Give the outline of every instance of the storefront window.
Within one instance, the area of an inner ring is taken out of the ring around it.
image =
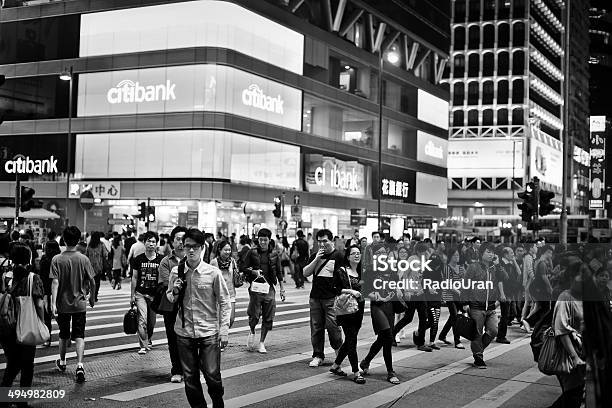
[[[356,63],[345,58],[331,56],[329,60],[330,78],[330,85],[342,90],[346,91],[361,97],[375,101],[377,97],[377,72],[364,65]]]
[[[0,89],[0,111],[3,115],[2,119],[5,121],[22,120],[30,120],[64,118],[68,116],[68,97],[69,89],[68,84],[60,80],[58,76],[40,76],[36,77],[28,77],[7,79],[5,83]]]

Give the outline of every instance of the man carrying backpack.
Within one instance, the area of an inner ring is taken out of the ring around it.
[[[182,261],[172,269],[169,279],[169,286],[166,295],[169,301],[178,304],[179,309],[174,329],[177,336],[177,346],[183,372],[186,395],[191,407],[207,407],[200,380],[200,370],[203,373],[214,408],[224,408],[223,396],[224,392],[220,368],[221,349],[227,346],[231,311],[230,294],[220,270],[204,262],[201,258],[205,241],[203,233],[195,228],[190,228],[183,237],[183,247],[186,253],[186,261]]]

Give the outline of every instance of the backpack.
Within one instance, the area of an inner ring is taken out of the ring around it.
[[[530,345],[531,347],[535,362],[538,362],[541,350],[544,343],[545,335],[548,329],[552,327],[553,313],[554,313],[553,308],[543,315],[539,321],[536,324],[531,335]]]
[[[7,338],[14,333],[15,333],[16,329],[17,316],[15,310],[15,305],[13,297],[11,293],[8,290],[7,292],[0,294],[0,337]]]

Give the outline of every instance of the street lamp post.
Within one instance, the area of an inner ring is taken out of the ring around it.
[[[564,66],[565,70],[564,74],[563,91],[564,95],[563,118],[564,125],[563,134],[562,176],[563,174],[562,185],[562,198],[561,196],[562,205],[560,217],[560,244],[567,244],[567,205],[568,163],[568,156],[570,148],[569,138],[570,136],[570,125],[569,114],[570,94],[569,89],[570,73],[570,13],[571,1],[567,0],[565,4],[565,11],[564,60]]]
[[[60,79],[64,81],[69,81],[69,96],[68,107],[69,107],[68,116],[67,149],[66,178],[65,214],[65,226],[69,226],[69,219],[68,215],[69,207],[70,183],[70,169],[72,157],[71,150],[72,128],[72,112],[73,100],[72,102],[73,94],[73,68],[71,65],[69,71],[65,71],[60,74]]]

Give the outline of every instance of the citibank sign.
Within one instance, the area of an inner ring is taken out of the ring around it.
[[[58,173],[57,164],[57,159],[55,159],[53,155],[48,159],[40,160],[38,159],[34,160],[29,157],[22,158],[20,157],[14,160],[10,160],[5,163],[5,172],[11,174],[36,174],[41,175],[45,173]]]
[[[265,95],[262,89],[257,84],[252,84],[247,89],[242,90],[242,103],[247,106],[254,107],[263,110],[280,114],[284,114],[283,106],[284,102],[280,95],[276,97]]]
[[[339,169],[337,165],[334,164],[331,168],[327,169],[321,166],[315,169],[315,183],[320,186],[328,184],[333,188],[350,192],[355,192],[359,191],[359,187],[358,182],[362,181],[358,179],[358,175],[355,168],[347,171],[346,169]]]
[[[142,85],[138,82],[134,82],[130,80],[122,80],[114,87],[108,90],[107,95],[107,101],[112,104],[129,103],[134,103],[162,101],[176,100],[175,89],[177,85],[169,80],[166,80],[165,84],[151,85]]]
[[[364,166],[355,161],[343,161],[332,157],[328,157],[317,154],[310,154],[305,156],[306,162],[305,184],[307,191],[324,193],[336,195],[344,195],[361,197],[365,196],[365,179],[366,175]]]

